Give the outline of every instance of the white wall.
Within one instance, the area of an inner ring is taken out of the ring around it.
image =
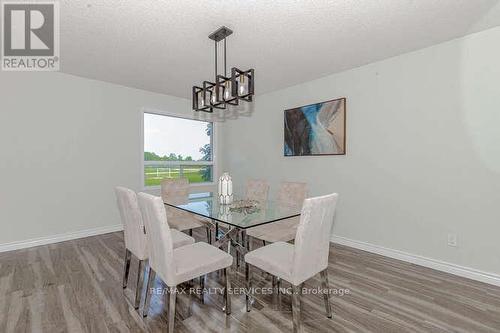
[[[231,172],[235,181],[241,183],[249,177],[268,178],[275,192],[280,180],[306,181],[310,186],[312,196],[337,191],[340,197],[334,231],[335,235],[498,274],[500,268],[500,27],[489,30],[428,48],[257,97],[253,116],[224,123],[223,139],[225,143],[223,169]],[[332,99],[347,96],[347,156],[283,157],[283,109]],[[459,246],[455,248],[447,246],[447,233],[457,233]]]
[[[7,243],[16,242],[97,228],[101,230],[120,224],[113,191],[116,185],[127,186],[136,190],[141,190],[141,146],[140,109],[144,107],[191,115],[190,101],[58,73],[38,73],[0,72],[0,249]]]

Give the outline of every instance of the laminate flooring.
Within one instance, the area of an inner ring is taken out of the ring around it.
[[[145,319],[129,304],[134,292],[137,261],[132,260],[129,285],[124,294],[122,287],[122,275],[124,246],[123,233],[118,232],[0,254],[0,332],[166,332],[165,296],[158,293],[152,298],[149,316]],[[312,291],[320,285],[319,275],[305,283],[312,293],[302,296],[302,316],[306,332],[500,332],[500,288],[344,246],[330,245],[329,283],[333,293],[331,299],[334,315],[332,319],[326,318],[322,296]],[[291,300],[289,295],[257,294],[252,312],[246,313],[244,295],[235,293],[232,297],[232,312],[229,317],[222,312],[223,299],[220,294],[207,294],[203,305],[195,295],[183,294],[178,296],[175,332],[292,332]],[[243,266],[238,269],[233,265],[232,288],[244,288]],[[224,277],[218,272],[206,277],[206,288],[220,288]],[[266,274],[255,273],[256,287],[271,287],[271,277]],[[160,291],[163,283],[157,279],[154,286]],[[204,232],[195,232],[195,237],[203,240]]]

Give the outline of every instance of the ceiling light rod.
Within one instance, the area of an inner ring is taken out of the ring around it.
[[[223,51],[224,59],[223,57],[224,69],[224,76],[227,76],[227,46],[226,48],[227,42],[227,37],[231,35],[233,32],[232,30],[224,26],[223,26],[209,36],[209,39],[214,40],[215,50],[215,78],[217,78],[218,74],[218,43],[222,41],[223,41]]]
[[[215,78],[217,78],[218,74],[218,43],[223,40],[224,68],[224,75],[227,76],[227,67],[226,65],[227,57],[226,38],[232,34],[233,32],[232,30],[224,26],[209,35],[209,39],[214,40],[215,50]]]
[[[234,67],[231,70],[231,76],[227,77],[227,37],[231,35],[234,31],[224,26],[209,35],[209,39],[213,40],[215,44],[215,82],[204,81],[202,87],[197,86],[193,86],[193,110],[198,111],[213,112],[213,109],[226,109],[226,104],[233,105],[238,105],[240,100],[251,102],[254,94],[254,70],[252,69],[246,71],[242,71]],[[223,41],[224,65],[224,75],[218,75],[218,43]]]

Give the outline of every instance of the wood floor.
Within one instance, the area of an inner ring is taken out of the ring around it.
[[[122,232],[104,235],[0,254],[0,332],[158,332],[166,330],[166,314],[162,295],[154,295],[150,315],[144,320],[125,300],[121,283],[124,247]],[[349,293],[332,297],[334,319],[325,318],[322,296],[310,294],[303,297],[302,312],[306,332],[500,332],[500,288],[476,282],[354,249],[336,245],[331,247],[329,273],[330,287]],[[257,296],[254,308],[250,313],[245,312],[243,295],[232,295],[232,314],[226,317],[220,309],[223,303],[222,295],[206,295],[206,304],[202,304],[193,296],[179,295],[177,309],[176,332],[290,332],[292,327],[290,297],[283,294],[280,300],[270,295]],[[207,287],[219,287],[223,277],[216,273],[207,277]],[[233,288],[243,287],[242,271],[232,273]],[[270,276],[257,274],[258,286],[270,286]],[[135,286],[134,276],[137,264],[132,263],[129,286]],[[306,282],[306,286],[313,288],[321,284],[317,278]],[[130,298],[133,294],[133,288],[125,293]],[[156,280],[156,288],[162,284]]]

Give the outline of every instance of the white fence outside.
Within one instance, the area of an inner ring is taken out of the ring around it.
[[[144,174],[145,178],[178,178],[183,177],[185,173],[190,173],[199,172],[202,167],[211,167],[211,175],[213,171],[213,161],[144,161]]]

